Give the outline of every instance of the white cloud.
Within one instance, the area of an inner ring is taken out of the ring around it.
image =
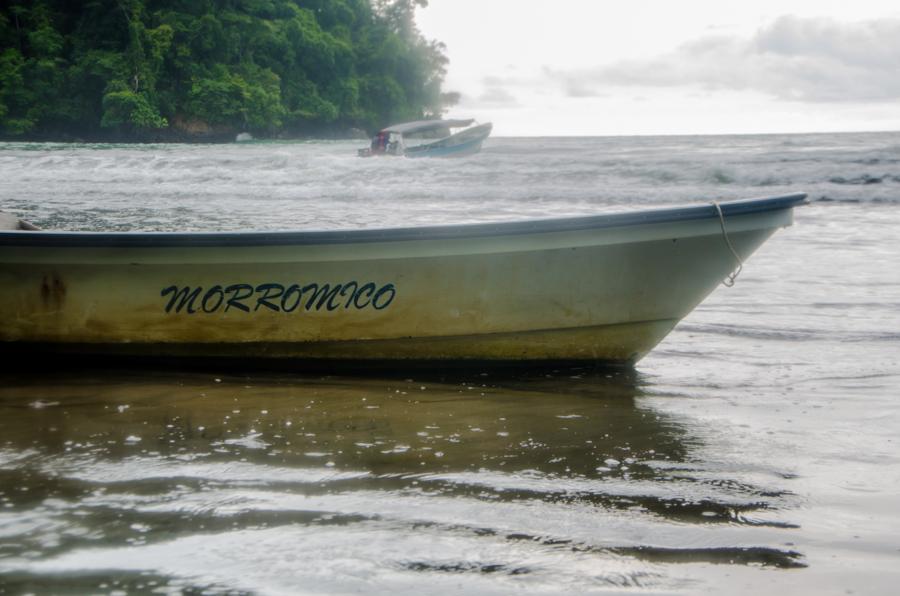
[[[853,23],[843,23],[827,19],[783,16],[758,30],[752,37],[706,36],[684,44],[673,51],[650,59],[626,60],[590,69],[548,71],[549,75],[570,98],[607,94],[610,87],[672,87],[695,86],[715,90],[758,91],[780,99],[814,102],[880,102],[900,99],[900,18]]]
[[[478,105],[484,106],[503,107],[513,108],[520,105],[516,97],[505,88],[498,85],[486,87],[483,93],[478,97],[477,101]]]
[[[674,3],[662,0],[634,3],[606,3],[587,0],[529,0],[527,10],[521,0],[430,0],[428,9],[419,10],[425,35],[446,41],[450,58],[447,88],[461,92],[462,100],[449,116],[493,121],[496,136],[656,134],[694,134],[879,130],[900,130],[900,4],[895,0],[857,0],[842,3],[813,0],[756,0],[750,4],[708,0]]]

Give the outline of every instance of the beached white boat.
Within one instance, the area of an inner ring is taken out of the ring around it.
[[[424,120],[393,125],[378,132],[372,140],[370,147],[358,150],[358,155],[365,157],[383,155],[404,156],[413,158],[420,157],[450,157],[470,155],[479,152],[484,141],[492,131],[492,123],[476,124],[472,118],[463,120]]]
[[[6,353],[57,352],[136,355],[275,358],[319,362],[334,361],[398,363],[468,361],[514,362],[633,363],[648,352],[737,266],[779,228],[792,224],[792,208],[805,202],[805,194],[582,217],[501,223],[342,231],[216,233],[101,233],[22,230],[13,218],[0,233],[0,345]]]

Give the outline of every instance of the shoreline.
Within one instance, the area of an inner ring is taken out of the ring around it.
[[[158,144],[215,145],[236,143],[259,142],[371,141],[371,135],[360,129],[351,128],[342,131],[324,132],[312,134],[283,132],[275,135],[255,136],[245,139],[237,139],[243,132],[201,135],[181,134],[165,134],[138,139],[128,135],[90,135],[56,134],[18,136],[0,135],[0,143],[38,143],[83,144],[147,145]],[[888,135],[900,133],[898,130],[861,130],[855,131],[758,132],[752,133],[613,134],[602,135],[493,135],[492,138],[560,140],[573,139],[616,139],[633,138],[648,139],[744,137],[749,138],[792,136],[800,137],[809,136],[837,135],[880,134]]]
[[[54,133],[21,135],[0,135],[0,143],[51,143],[74,144],[131,144],[136,145],[159,144],[223,144],[258,141],[370,141],[370,135],[361,129],[351,128],[332,130],[325,129],[309,133],[283,131],[272,135],[255,135],[247,131],[227,131],[203,133],[191,133],[177,130],[160,132],[143,136],[120,134],[95,134]]]

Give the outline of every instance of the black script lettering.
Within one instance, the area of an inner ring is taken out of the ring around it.
[[[331,311],[339,307],[330,304],[341,289],[341,284],[338,284],[332,288],[329,284],[324,284],[320,287],[315,283],[304,286],[303,291],[312,290],[313,294],[309,298],[306,303],[306,311],[311,310],[313,304],[318,298],[318,302],[315,306],[315,310],[321,310],[322,306],[326,305],[327,310]]]
[[[203,311],[206,313],[213,313],[221,306],[224,300],[224,293],[222,287],[219,285],[215,285],[207,291],[201,303]],[[214,306],[210,308],[208,306],[208,302],[211,297],[217,297],[218,299]]]
[[[280,310],[278,305],[268,301],[270,300],[282,296],[284,292],[284,288],[281,284],[271,283],[257,285],[256,290],[257,293],[262,293],[262,296],[257,297],[257,302],[254,311],[258,310],[260,306],[264,306],[272,310],[277,312]]]
[[[227,312],[233,308],[246,313],[256,312],[261,309],[289,313],[302,309],[308,311],[334,311],[342,308],[346,310],[361,310],[369,308],[381,311],[392,304],[398,291],[392,282],[379,287],[374,281],[361,285],[355,281],[338,284],[327,284],[311,283],[304,286],[296,282],[287,287],[278,283],[263,283],[255,286],[247,283],[237,283],[226,286],[216,284],[205,290],[203,286],[182,286],[173,285],[161,290],[160,295],[168,300],[164,308],[166,313],[176,313],[195,314],[199,312],[211,314],[221,311]]]
[[[165,308],[165,312],[168,313],[175,307],[175,312],[179,314],[184,308],[188,314],[194,314],[196,311],[194,305],[195,301],[201,293],[202,288],[199,287],[191,291],[190,287],[185,287],[180,290],[174,285],[166,288],[161,291],[161,296],[165,296],[168,294],[173,294]]]
[[[281,300],[281,308],[283,312],[293,312],[299,306],[302,296],[302,291],[299,285],[293,283],[284,293]],[[296,291],[296,299],[290,307],[288,307],[290,297]]]
[[[232,307],[234,307],[245,312],[250,312],[250,308],[246,305],[241,303],[241,301],[251,297],[254,291],[253,286],[248,284],[235,284],[228,286],[225,290],[225,292],[234,294],[227,300],[225,311],[226,312]]]
[[[370,282],[360,287],[358,291],[356,291],[353,297],[353,305],[358,309],[362,309],[369,305],[370,300],[372,296],[375,292],[376,288],[375,284]],[[360,304],[359,299],[363,292],[367,292],[367,298],[365,303]]]
[[[352,304],[353,297],[356,292],[358,285],[356,281],[351,281],[343,285],[340,294],[343,298],[352,284],[353,290],[350,294],[345,304],[345,309],[349,309]]]
[[[372,299],[372,306],[377,310],[382,310],[391,304],[395,296],[396,292],[393,284],[387,284],[379,289]],[[379,305],[379,299],[388,293],[390,293],[388,298]]]

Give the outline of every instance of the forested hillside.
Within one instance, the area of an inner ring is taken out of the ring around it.
[[[441,44],[425,40],[414,25],[414,10],[428,0],[70,0],[4,1],[0,2],[0,136],[7,139],[63,139],[169,140],[231,138],[244,130],[259,136],[336,135],[353,128],[371,130],[394,121],[412,119],[441,111],[441,87],[447,61]]]

